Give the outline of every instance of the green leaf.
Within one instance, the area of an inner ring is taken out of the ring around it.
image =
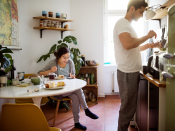
[[[44,62],[48,57],[47,53],[45,56],[44,54]]]
[[[12,68],[12,66],[8,66],[10,67],[5,68],[5,73],[8,73]]]
[[[0,53],[14,53],[9,49],[4,49],[0,51],[2,52]]]
[[[73,61],[74,56],[72,52],[70,52],[70,56]]]
[[[50,49],[49,53],[51,53],[56,50],[56,48],[57,44],[54,44]]]
[[[61,46],[62,45],[58,45],[57,48],[57,52]]]
[[[63,42],[71,43],[72,41],[70,37],[68,36],[66,36],[63,40]]]
[[[44,55],[42,55],[37,62],[37,63],[41,61],[44,57]]]
[[[68,49],[68,45],[65,43],[63,43],[62,42],[61,47],[67,47]]]
[[[74,36],[70,36],[70,38],[71,38],[74,45],[77,45],[77,40]]]
[[[75,52],[76,56],[78,56],[78,52],[79,53],[77,49],[74,49],[74,54]]]
[[[62,40],[60,40],[59,39],[58,44],[61,44]]]

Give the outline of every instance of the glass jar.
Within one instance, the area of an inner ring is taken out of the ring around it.
[[[49,17],[53,17],[53,12],[49,12]]]
[[[47,27],[47,25],[46,21],[43,21],[43,26],[46,27]]]
[[[56,22],[55,27],[58,28],[59,27],[58,22]]]
[[[96,102],[96,97],[94,93],[92,96],[92,97],[91,101],[94,102]]]
[[[59,22],[59,28],[61,28],[61,22]]]
[[[4,76],[0,76],[0,87],[4,87],[7,86],[7,76],[3,75]]]
[[[90,91],[88,96],[90,97],[88,97],[91,102],[93,94],[93,93],[94,92]]]
[[[47,27],[51,27],[51,25],[50,21],[47,21]]]
[[[84,93],[86,102],[88,102],[88,97],[86,88],[85,90],[84,88],[83,93]]]
[[[40,27],[43,27],[43,21],[41,19],[39,26],[40,24]]]

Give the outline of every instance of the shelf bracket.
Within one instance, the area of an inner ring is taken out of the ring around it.
[[[61,39],[63,39],[63,32],[65,31],[61,31]]]
[[[40,38],[42,38],[42,31],[45,29],[40,29]]]

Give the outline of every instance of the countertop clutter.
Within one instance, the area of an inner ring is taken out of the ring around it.
[[[166,88],[166,83],[165,82],[161,82],[157,79],[152,78],[151,76],[147,76],[145,73],[144,75],[142,71],[140,71],[140,74],[146,79],[150,82],[157,86],[157,87],[162,88]]]

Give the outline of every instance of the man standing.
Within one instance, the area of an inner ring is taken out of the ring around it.
[[[114,43],[116,62],[118,66],[117,74],[119,89],[121,101],[121,104],[119,114],[118,127],[118,131],[127,131],[129,126],[129,124],[133,117],[135,112],[136,112],[137,100],[138,89],[139,79],[139,71],[142,70],[142,64],[140,51],[141,51],[145,50],[149,48],[153,48],[157,46],[157,44],[152,43],[148,43],[144,45],[140,46],[141,44],[150,38],[155,37],[157,36],[155,32],[151,30],[147,35],[140,38],[138,38],[136,33],[131,25],[131,23],[134,19],[136,21],[141,17],[143,17],[143,13],[148,5],[145,1],[141,0],[130,0],[127,7],[127,12],[124,18],[119,19],[116,23],[114,29],[113,33]]]

